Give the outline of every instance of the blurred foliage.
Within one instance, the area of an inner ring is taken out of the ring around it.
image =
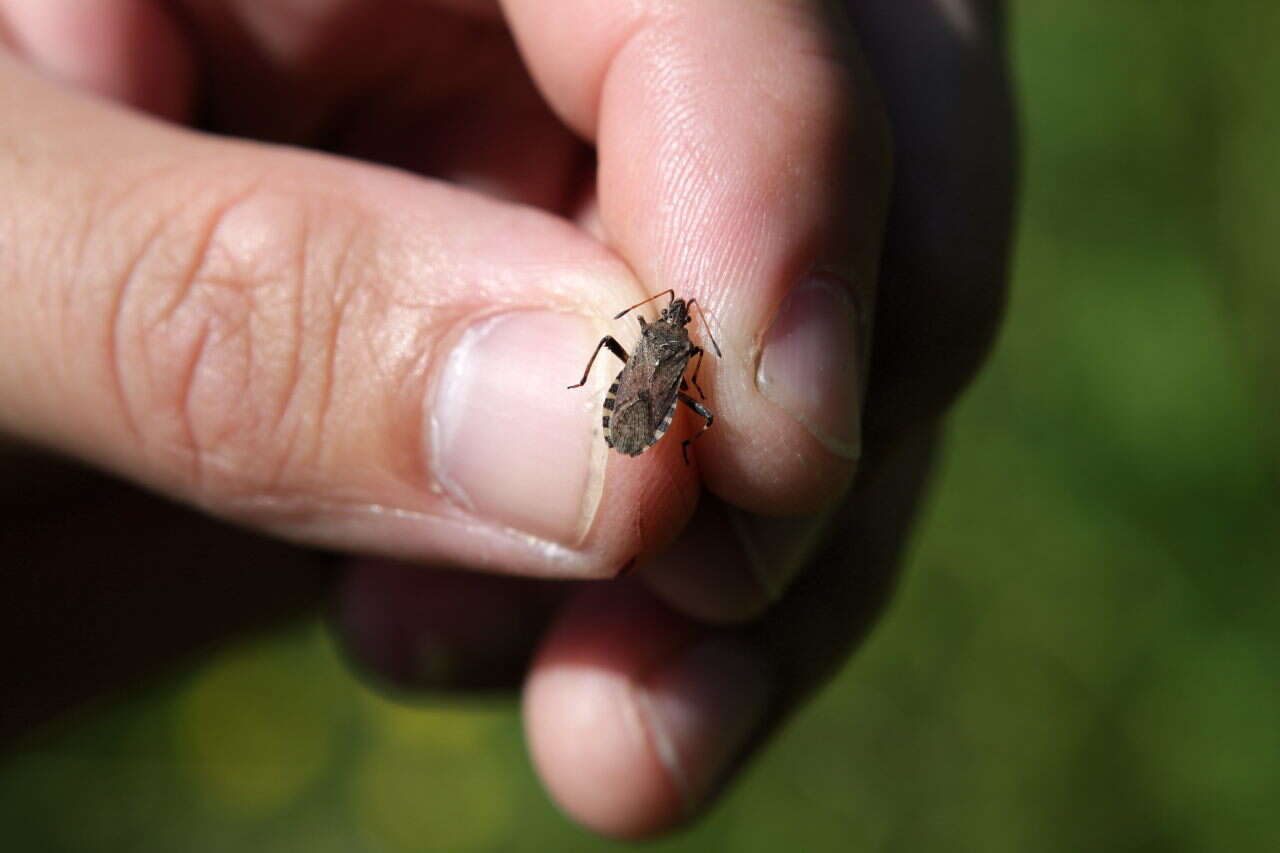
[[[993,361],[957,410],[949,455],[921,524],[898,600],[856,660],[785,732],[704,824],[657,849],[921,851],[1276,850],[1280,839],[1280,631],[1274,611],[1280,563],[1280,505],[1276,500],[1279,385],[1280,151],[1280,3],[1240,0],[1216,3],[1046,0],[1015,5],[1012,34],[1027,145],[1014,290],[1008,324]],[[406,708],[372,696],[348,676],[322,629],[310,624],[278,639],[228,651],[196,672],[121,704],[0,767],[0,819],[15,850],[255,851],[594,850],[613,846],[574,828],[545,800],[528,766],[514,709]]]

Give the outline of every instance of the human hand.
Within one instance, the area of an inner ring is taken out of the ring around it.
[[[880,601],[945,405],[982,356],[999,306],[1011,158],[997,42],[985,13],[972,9],[970,42],[929,3],[855,12],[854,24],[894,120],[900,169],[878,297],[875,293],[888,178],[881,115],[862,61],[815,4],[724,2],[659,12],[582,3],[505,4],[525,62],[558,117],[597,147],[594,175],[584,146],[538,101],[496,11],[445,13],[427,5],[329,3],[314,15],[269,15],[272,4],[183,4],[185,35],[149,3],[107,3],[87,45],[56,23],[59,4],[8,4],[8,37],[34,64],[173,120],[188,118],[195,75],[202,84],[201,118],[222,132],[329,148],[433,175],[431,182],[331,157],[185,133],[56,88],[0,58],[7,131],[0,162],[10,199],[0,312],[0,425],[16,435],[86,459],[225,518],[308,544],[448,566],[561,578],[606,577],[635,561],[637,579],[583,588],[357,563],[343,589],[339,623],[355,655],[388,678],[439,687],[510,676],[550,618],[525,694],[529,736],[540,772],[567,811],[605,833],[651,833],[695,811],[747,747],[841,659]],[[599,409],[563,392],[616,310],[670,285],[707,306],[726,359],[705,366],[702,381],[719,419],[686,469],[671,438],[637,461],[608,456],[597,433]],[[871,306],[878,303],[858,486],[844,498],[856,466],[859,400]],[[702,482],[711,490],[687,527]],[[795,291],[815,268],[831,275]],[[749,630],[711,628],[755,618]],[[801,582],[770,608],[806,563]]]

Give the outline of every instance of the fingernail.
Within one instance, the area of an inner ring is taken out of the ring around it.
[[[765,718],[773,696],[773,676],[762,660],[741,643],[726,637],[714,637],[699,644],[672,663],[658,669],[639,689],[640,710],[648,725],[658,759],[666,769],[681,798],[686,813],[692,813],[712,791]]]
[[[746,555],[747,568],[769,602],[775,602],[780,599],[814,550],[824,527],[824,518],[812,516],[789,518],[768,517],[746,513],[734,507],[727,507],[726,511],[733,529]]]
[[[429,399],[427,428],[428,460],[435,484],[457,504],[477,516],[519,532],[570,545],[580,542],[589,527],[599,496],[598,471],[603,469],[603,443],[596,440],[599,401],[592,384],[572,392],[565,387],[578,377],[599,333],[585,317],[563,313],[536,311],[507,313],[484,318],[465,331],[449,353]]]
[[[765,336],[755,382],[761,393],[809,430],[831,453],[857,460],[860,450],[860,407],[857,312],[850,285],[832,273],[815,273],[802,280],[785,299]]]
[[[755,620],[780,598],[810,556],[824,527],[820,517],[773,518],[749,514],[709,496],[703,496],[693,519],[669,549],[644,566],[640,575],[649,588],[671,607],[699,621],[711,624],[734,624]]]

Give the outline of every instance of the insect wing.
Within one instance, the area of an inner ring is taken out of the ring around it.
[[[611,389],[605,403],[604,427],[606,442],[618,452],[633,456],[639,455],[655,443],[666,431],[673,417],[680,379],[688,359],[687,343],[682,347],[679,340],[662,334],[662,324],[655,324],[647,329]]]
[[[652,431],[653,417],[649,398],[633,398],[620,405],[613,411],[611,420],[606,427],[608,441],[612,447],[622,453],[633,456],[640,454],[653,444]]]

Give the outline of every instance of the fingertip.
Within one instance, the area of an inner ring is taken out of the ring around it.
[[[679,535],[695,512],[700,496],[700,488],[694,467],[683,464],[679,441],[670,437],[638,457],[628,457],[612,451],[608,452],[602,495],[585,547],[602,554],[599,577],[614,577],[625,574],[631,567],[664,550]]]
[[[532,71],[561,110],[599,142],[599,217],[608,240],[652,293],[673,286],[680,297],[697,298],[706,310],[724,359],[708,359],[701,378],[716,425],[693,448],[710,490],[756,513],[779,514],[821,511],[844,493],[854,474],[859,450],[858,412],[868,317],[858,311],[852,286],[809,273],[834,269],[874,288],[888,190],[889,158],[882,107],[853,40],[819,4],[711,2],[661,8],[636,3],[619,9],[563,0],[564,15],[534,15],[532,3],[508,3]],[[699,322],[688,327],[695,344],[714,350]],[[563,50],[572,40],[581,50]]]
[[[557,667],[539,671],[526,686],[524,705],[528,746],[543,782],[553,799],[575,821],[600,834],[621,838],[640,838],[658,830],[680,815],[680,802],[675,789],[663,774],[636,718],[635,698],[627,680],[606,671]]]
[[[751,513],[769,516],[790,516],[819,513],[833,506],[847,491],[857,471],[862,449],[862,398],[868,369],[874,296],[873,278],[838,274],[830,269],[816,269],[798,277],[772,310],[761,312],[757,325],[732,330],[729,356],[709,378],[718,418],[719,433],[700,447],[711,492]]]
[[[523,697],[526,737],[534,764],[551,797],[572,819],[601,834],[634,839],[648,835],[678,819],[682,809],[678,791],[660,763],[637,704],[634,674],[660,661],[689,640],[690,627],[630,583],[587,587],[562,611],[534,663]]]
[[[774,675],[763,658],[729,634],[710,634],[671,612],[634,584],[615,584],[587,589],[563,611],[537,659],[525,693],[526,732],[535,764],[551,795],[570,816],[599,833],[636,839],[671,829],[701,811],[768,714],[774,695]]]
[[[716,442],[704,440],[699,448],[700,464],[706,472],[707,489],[719,498],[752,514],[784,517],[815,514],[830,509],[846,494],[857,472],[857,461],[830,452],[797,422],[763,407],[752,409],[748,401],[737,406],[724,405],[723,417],[717,419],[717,428],[723,424],[723,431]]]

